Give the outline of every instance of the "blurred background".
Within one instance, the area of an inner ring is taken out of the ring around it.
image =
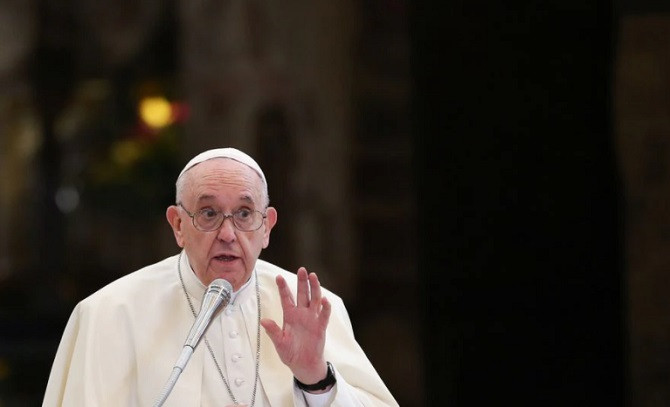
[[[670,278],[670,97],[670,5],[655,0],[486,2],[381,0],[301,2],[193,0],[0,0],[0,407],[40,405],[52,361],[67,318],[77,302],[109,282],[178,251],[163,213],[174,200],[174,179],[187,160],[204,149],[233,145],[255,156],[268,176],[271,199],[280,220],[262,257],[292,271],[305,264],[347,303],[356,336],[401,406],[670,406]]]

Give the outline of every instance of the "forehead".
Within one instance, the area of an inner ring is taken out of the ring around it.
[[[187,173],[187,199],[199,201],[204,199],[213,200],[220,198],[231,198],[260,203],[262,187],[262,181],[259,175],[250,167],[232,159],[224,158],[215,158],[200,163],[192,168]]]

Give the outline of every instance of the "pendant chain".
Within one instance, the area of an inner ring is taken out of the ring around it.
[[[261,316],[259,284],[257,274],[254,269],[255,277],[255,286],[257,302],[257,333],[256,337],[257,345],[256,350],[255,373],[255,378],[250,407],[254,407],[255,402],[259,372],[260,344],[260,322]],[[239,404],[235,397],[218,361],[206,336],[205,335],[204,340],[211,356],[224,383],[227,391],[232,400],[235,405]],[[186,289],[181,270],[181,260],[183,251],[181,251],[178,260],[178,271],[181,284],[193,316],[197,318],[197,314],[194,307],[191,299]]]

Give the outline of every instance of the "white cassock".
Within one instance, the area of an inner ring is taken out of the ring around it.
[[[160,395],[181,352],[194,318],[179,278],[177,263],[180,256],[173,256],[114,281],[80,302],[74,309],[65,329],[52,368],[43,403],[43,407],[62,406],[111,407],[128,406],[147,407],[153,405]],[[322,292],[333,306],[326,334],[325,357],[333,365],[337,382],[324,404],[334,406],[394,406],[398,405],[355,339],[347,311],[340,297],[322,287]],[[252,396],[256,365],[257,307],[255,283],[253,278],[235,294],[225,311],[215,317],[205,335],[238,403],[250,404]],[[233,403],[203,337],[166,401],[164,407],[226,406]],[[294,386],[292,373],[280,360],[270,339],[261,327],[259,377],[254,406],[309,406],[303,392]],[[277,274],[283,275],[295,296],[296,275],[259,259],[255,267],[260,289],[261,317],[274,319],[281,327],[283,313],[275,281]],[[193,273],[183,252],[181,263],[183,281],[197,313],[199,309],[206,288]]]

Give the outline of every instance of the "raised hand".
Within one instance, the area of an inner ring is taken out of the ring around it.
[[[326,376],[327,370],[326,362],[324,358],[325,334],[331,311],[331,306],[328,300],[322,296],[320,284],[316,274],[307,272],[302,266],[297,273],[297,300],[295,300],[284,278],[277,276],[276,281],[281,300],[283,312],[283,325],[281,329],[272,319],[262,319],[261,323],[273,343],[282,362],[288,366],[299,381],[309,384],[318,382]]]

